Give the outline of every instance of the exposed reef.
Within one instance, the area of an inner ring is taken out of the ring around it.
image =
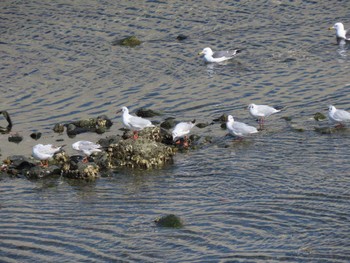
[[[196,134],[195,130],[202,129],[212,125],[220,126],[222,130],[226,128],[227,115],[223,114],[210,122],[196,124],[196,129],[184,138],[174,141],[171,131],[179,121],[172,117],[163,117],[163,112],[142,108],[137,111],[137,116],[159,118],[153,122],[159,125],[145,128],[138,132],[138,136],[135,140],[134,131],[122,129],[123,133],[111,135],[100,139],[97,143],[101,145],[101,152],[94,153],[89,156],[69,155],[64,150],[54,155],[49,161],[47,166],[43,166],[43,162],[32,158],[18,155],[7,157],[0,164],[1,170],[0,174],[36,179],[54,175],[62,176],[66,178],[93,180],[99,177],[112,174],[120,169],[137,169],[141,170],[158,169],[173,164],[175,153],[199,149],[218,142],[218,140],[209,135],[203,136]],[[313,131],[320,134],[347,133],[349,130],[339,125],[330,128],[326,121],[327,117],[320,113],[316,113],[313,117],[295,119],[289,116],[282,117],[290,131],[303,132]],[[105,115],[98,117],[57,124],[53,127],[54,132],[63,133],[66,128],[67,136],[71,138],[80,133],[87,132],[100,134],[108,130],[114,123]],[[7,136],[9,141],[19,143],[23,140],[23,136],[13,133]],[[34,140],[40,140],[41,132],[34,132],[29,135]],[[9,115],[5,113],[5,117],[10,120],[7,126],[12,127]],[[313,127],[316,121],[319,127]],[[64,138],[60,137],[60,141],[64,141]],[[312,129],[309,128],[312,121]]]
[[[47,167],[42,166],[39,161],[22,156],[11,156],[4,160],[1,169],[4,173],[14,176],[22,175],[30,179],[36,179],[54,175],[60,175],[67,178],[92,180],[101,176],[101,173],[108,173],[112,170],[120,168],[145,169],[160,168],[168,164],[173,164],[173,157],[178,149],[173,145],[171,140],[169,146],[162,141],[169,142],[169,134],[165,131],[161,131],[160,127],[149,127],[139,132],[139,137],[135,140],[132,135],[132,131],[126,130],[123,135],[113,135],[99,141],[104,150],[89,157],[87,163],[83,162],[82,156],[70,156],[64,151],[55,154]],[[91,125],[95,122],[91,120]]]
[[[93,132],[98,134],[102,134],[106,132],[113,124],[111,120],[107,117],[107,116],[103,115],[96,118],[94,118],[84,119],[64,124],[60,123],[55,124],[52,130],[56,133],[63,133],[64,131],[65,126],[66,128],[66,132],[68,136],[68,137],[72,138],[79,134],[89,132]]]

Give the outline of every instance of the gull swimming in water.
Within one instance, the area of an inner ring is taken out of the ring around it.
[[[336,36],[338,45],[342,40],[349,41],[350,41],[350,31],[349,29],[347,30],[344,29],[344,25],[340,22],[338,22],[333,25],[333,26],[329,28],[329,30],[334,29],[336,30]]]
[[[130,115],[127,107],[121,107],[123,108],[119,111],[116,113],[118,113],[121,111],[123,112],[122,119],[124,126],[131,129],[133,131],[134,135],[134,139],[137,139],[138,137],[137,132],[138,134],[138,131],[142,130],[147,127],[154,127],[154,125],[148,120],[141,117],[135,116]]]
[[[54,146],[51,144],[44,145],[42,144],[36,144],[32,149],[32,154],[34,158],[39,160],[41,161],[41,165],[39,166],[48,167],[48,159],[52,158],[54,154],[60,151],[64,146]]]
[[[266,105],[262,105],[250,104],[248,107],[251,116],[255,117],[253,118],[258,118],[259,124],[262,125],[264,124],[264,119],[275,113],[281,112],[278,110],[270,106]]]
[[[88,162],[88,157],[93,153],[97,152],[101,152],[101,145],[88,141],[78,141],[74,143],[73,142],[72,147],[73,149],[83,153],[85,154],[85,156],[82,162],[84,163]]]
[[[350,113],[344,110],[339,109],[339,110],[337,109],[332,105],[329,106],[328,116],[330,121],[338,123],[337,127],[344,127],[344,122],[349,122],[350,120]]]
[[[258,131],[255,127],[247,125],[247,124],[240,122],[234,121],[234,119],[232,115],[228,115],[228,121],[226,122],[226,126],[229,133],[229,134],[240,137],[241,138],[245,136],[253,133],[257,133]]]
[[[188,146],[187,137],[191,130],[195,125],[195,120],[191,121],[193,122],[181,122],[177,124],[174,128],[172,132],[173,141],[175,142],[182,138],[184,138],[184,146]]]
[[[223,62],[223,61],[231,59],[239,53],[242,51],[239,49],[228,51],[219,51],[213,52],[211,48],[207,47],[202,50],[202,51],[197,54],[200,55],[204,55],[204,61],[209,63],[216,62]]]

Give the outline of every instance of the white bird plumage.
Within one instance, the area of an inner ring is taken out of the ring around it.
[[[55,153],[59,152],[62,148],[64,146],[55,146],[51,144],[44,145],[42,144],[38,144],[32,147],[32,154],[34,158],[40,160],[43,167],[44,166],[48,166],[48,159],[52,158]]]
[[[340,126],[344,126],[345,121],[346,122],[350,122],[350,113],[344,110],[338,109],[332,105],[329,106],[328,114],[329,120],[332,122],[338,123]]]
[[[181,138],[183,138],[190,133],[191,129],[195,126],[195,120],[191,121],[193,122],[181,122],[176,125],[173,130],[172,133],[173,140],[175,141]]]
[[[228,120],[226,124],[227,129],[230,134],[233,135],[240,137],[244,137],[245,136],[253,133],[257,133],[258,131],[255,127],[247,125],[247,124],[240,122],[234,121],[234,119],[232,115],[228,115]]]
[[[259,122],[259,123],[263,125],[264,121],[264,119],[275,113],[281,112],[273,107],[266,105],[258,105],[251,103],[253,104],[249,104],[248,108],[251,116],[255,117],[253,118],[258,118]]]
[[[131,129],[134,133],[134,139],[138,138],[137,137],[137,132],[147,127],[154,127],[154,125],[148,120],[141,117],[135,116],[130,115],[129,112],[128,108],[124,106],[121,110],[123,112],[122,119],[124,126]]]
[[[93,143],[94,142],[88,141],[78,141],[74,143],[73,142],[72,147],[73,149],[83,153],[87,156],[89,156],[93,153],[97,152],[101,152],[101,145]]]
[[[338,43],[339,43],[340,40],[343,40],[350,41],[350,30],[346,30],[344,29],[344,25],[340,22],[338,22],[328,29],[335,29],[336,31],[336,35]]]
[[[229,51],[219,51],[213,52],[211,48],[207,47],[200,52],[199,51],[199,55],[204,55],[204,61],[210,63],[216,62],[216,63],[225,61],[231,59],[241,52],[242,51],[238,49]]]

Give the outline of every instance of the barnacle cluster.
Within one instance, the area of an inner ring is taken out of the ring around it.
[[[117,143],[110,145],[107,150],[109,158],[109,164],[110,168],[124,167],[148,169],[153,168],[158,168],[163,166],[168,163],[172,163],[173,159],[172,158],[175,153],[174,148],[171,147],[147,138],[142,138],[142,137],[136,140],[132,139],[121,140]]]
[[[145,169],[158,168],[173,162],[173,156],[175,153],[175,148],[161,143],[162,139],[161,131],[159,127],[148,127],[138,133],[138,139],[130,138],[133,133],[126,132],[123,137],[128,139],[120,139],[110,140],[112,141],[107,148],[107,168],[114,169],[120,167],[140,168]]]
[[[62,175],[65,177],[73,179],[90,179],[88,180],[94,179],[100,176],[99,171],[99,166],[94,163],[89,163],[85,164],[80,162],[75,165],[67,166],[66,166],[62,168]]]

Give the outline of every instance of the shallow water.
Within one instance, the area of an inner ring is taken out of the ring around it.
[[[155,171],[119,171],[111,177],[104,177],[89,183],[57,178],[34,181],[0,176],[0,258],[2,262],[143,261],[161,262],[166,261],[309,262],[349,262],[349,220],[350,214],[348,130],[328,135],[316,134],[314,126],[328,126],[327,122],[317,123],[312,117],[315,112],[324,112],[329,103],[343,109],[350,109],[348,91],[350,84],[347,77],[349,69],[348,47],[336,45],[334,32],[326,30],[339,20],[349,27],[347,1],[331,1],[320,3],[313,1],[276,1],[198,1],[191,3],[184,1],[149,1],[136,4],[132,1],[56,1],[44,4],[40,1],[1,1],[0,6],[1,18],[0,69],[1,109],[10,112],[14,124],[13,131],[25,136],[20,144],[8,143],[8,135],[0,135],[2,157],[14,154],[30,155],[32,146],[37,143],[28,136],[32,131],[40,131],[44,135],[39,141],[46,144],[62,138],[67,145],[79,139],[96,140],[110,134],[121,133],[122,122],[115,112],[122,106],[128,106],[132,112],[139,107],[150,107],[181,120],[195,119],[199,122],[210,122],[224,113],[234,115],[237,120],[256,125],[245,107],[251,102],[285,107],[282,112],[268,118],[266,130],[243,141],[234,143],[217,124],[202,129],[194,128],[193,133],[213,136],[213,144],[196,151],[177,154],[174,165]],[[110,131],[105,135],[82,134],[73,139],[52,133],[54,123],[94,117],[102,114],[109,116],[115,122]],[[207,45],[215,49],[244,48],[243,52],[232,61],[219,65],[205,65],[197,55]],[[153,221],[157,217],[174,212],[184,220],[185,226],[180,230],[156,228]],[[112,41],[133,34],[145,42],[139,47],[130,49],[111,45]],[[181,42],[175,39],[181,33],[189,38]],[[292,117],[292,124],[282,120],[284,116]],[[305,132],[298,132],[293,127],[302,127]],[[7,122],[0,118],[1,126]]]

